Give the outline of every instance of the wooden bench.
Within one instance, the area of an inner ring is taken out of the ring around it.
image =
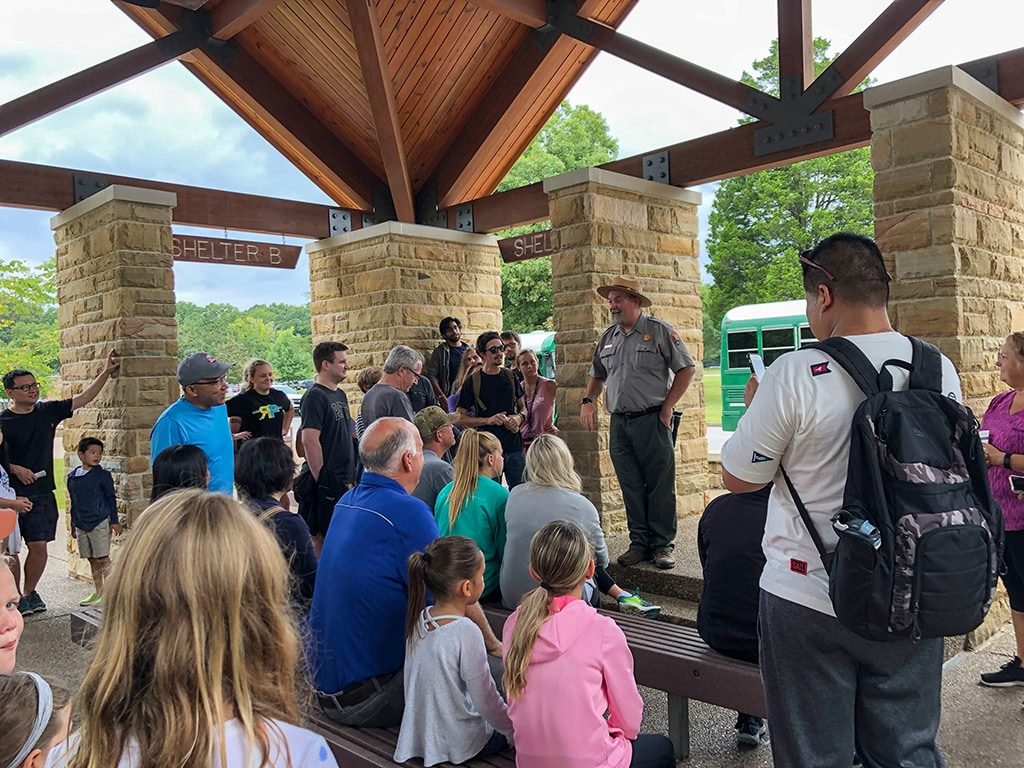
[[[725,657],[709,648],[693,628],[616,613],[602,611],[616,622],[624,633],[634,658],[634,671],[637,684],[667,693],[669,733],[677,759],[688,757],[690,750],[689,704],[691,699],[753,715],[766,716],[766,706],[759,668],[755,665]],[[340,760],[347,766],[390,766],[397,738],[397,729],[358,729],[342,726],[317,713],[307,719],[311,726],[325,737]],[[103,608],[94,607],[71,613],[72,641],[87,645],[100,627]],[[486,613],[493,629],[499,636],[509,612],[499,608],[487,608]],[[474,766],[514,766],[514,760],[506,756],[467,764]]]

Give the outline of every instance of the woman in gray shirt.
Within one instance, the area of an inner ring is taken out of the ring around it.
[[[507,533],[500,575],[502,602],[510,610],[515,609],[524,594],[537,587],[537,583],[529,574],[530,543],[535,533],[548,523],[556,520],[573,521],[581,526],[594,547],[596,565],[595,580],[597,589],[617,600],[620,611],[654,618],[661,609],[642,599],[638,593],[630,593],[617,586],[606,570],[609,557],[597,510],[591,502],[581,494],[582,483],[574,468],[573,458],[566,443],[559,437],[549,434],[540,434],[531,444],[527,452],[523,482],[511,490],[505,509]],[[596,605],[599,601],[597,590],[592,590],[591,602]]]

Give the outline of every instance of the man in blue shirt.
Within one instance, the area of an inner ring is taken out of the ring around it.
[[[404,624],[407,602],[407,560],[412,553],[422,550],[439,535],[432,512],[422,501],[409,495],[417,484],[423,465],[423,443],[415,426],[403,418],[383,417],[374,422],[361,437],[359,452],[365,470],[358,485],[339,499],[323,547],[309,620],[312,637],[311,653],[318,701],[328,717],[348,726],[391,727],[400,724],[404,705],[402,668],[405,654]],[[466,614],[481,627],[488,651],[500,655],[500,643],[490,630],[478,605]]]
[[[221,362],[208,353],[197,351],[178,365],[177,376],[183,395],[161,414],[154,425],[150,437],[152,462],[161,451],[172,445],[194,445],[202,449],[206,455],[210,474],[209,490],[231,495],[234,487],[234,459],[233,440],[226,408],[224,404],[228,388],[226,374],[233,364]]]

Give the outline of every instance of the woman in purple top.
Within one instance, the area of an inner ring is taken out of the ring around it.
[[[1024,475],[1024,332],[1015,332],[1009,336],[1000,351],[997,360],[1001,381],[1011,387],[1011,391],[999,394],[991,402],[983,418],[982,429],[990,433],[985,449],[990,487],[1004,514],[1006,537],[1004,557],[1006,571],[1002,578],[1009,596],[1016,642],[1016,655],[998,671],[980,675],[984,685],[1000,687],[1024,685],[1024,669],[1021,662],[1024,657],[1024,500],[1010,489],[1010,475]]]
[[[541,434],[558,435],[558,430],[553,423],[553,417],[557,385],[554,380],[539,376],[539,363],[536,354],[530,350],[524,350],[517,355],[516,364],[523,377],[527,418],[520,427],[525,451],[533,440]]]

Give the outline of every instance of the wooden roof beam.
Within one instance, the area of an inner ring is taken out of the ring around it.
[[[819,78],[834,77],[839,84],[828,96],[843,96],[853,92],[867,76],[941,4],[943,0],[894,0],[832,63]]]
[[[780,79],[780,94],[787,94],[787,83],[792,83],[799,88],[798,93],[806,89],[814,81],[813,40],[811,17],[811,0],[778,0],[777,8],[778,12],[779,59]]]
[[[541,28],[547,24],[547,5],[546,0],[469,0],[474,4],[492,11],[532,28]]]
[[[377,17],[374,0],[349,0],[347,6],[356,49],[358,55],[389,188],[397,217],[400,221],[415,222],[415,207],[408,162],[401,133],[399,119],[393,91],[393,85],[384,52],[379,21]]]
[[[202,45],[206,38],[205,34],[195,28],[177,31],[17,98],[0,106],[0,136],[4,135],[178,58]]]
[[[190,54],[191,60],[182,59],[182,64],[238,114],[255,128],[263,137],[341,206],[366,211],[372,211],[373,189],[379,179],[351,149],[326,127],[293,95],[246,51],[234,43],[221,43],[228,48],[220,51],[209,45]],[[117,4],[120,9],[152,36],[162,36],[178,30],[178,23],[188,13],[175,6],[162,5],[159,10],[126,4]]]
[[[225,0],[210,13],[211,37],[221,40],[229,40],[264,15],[274,10],[281,0]]]

